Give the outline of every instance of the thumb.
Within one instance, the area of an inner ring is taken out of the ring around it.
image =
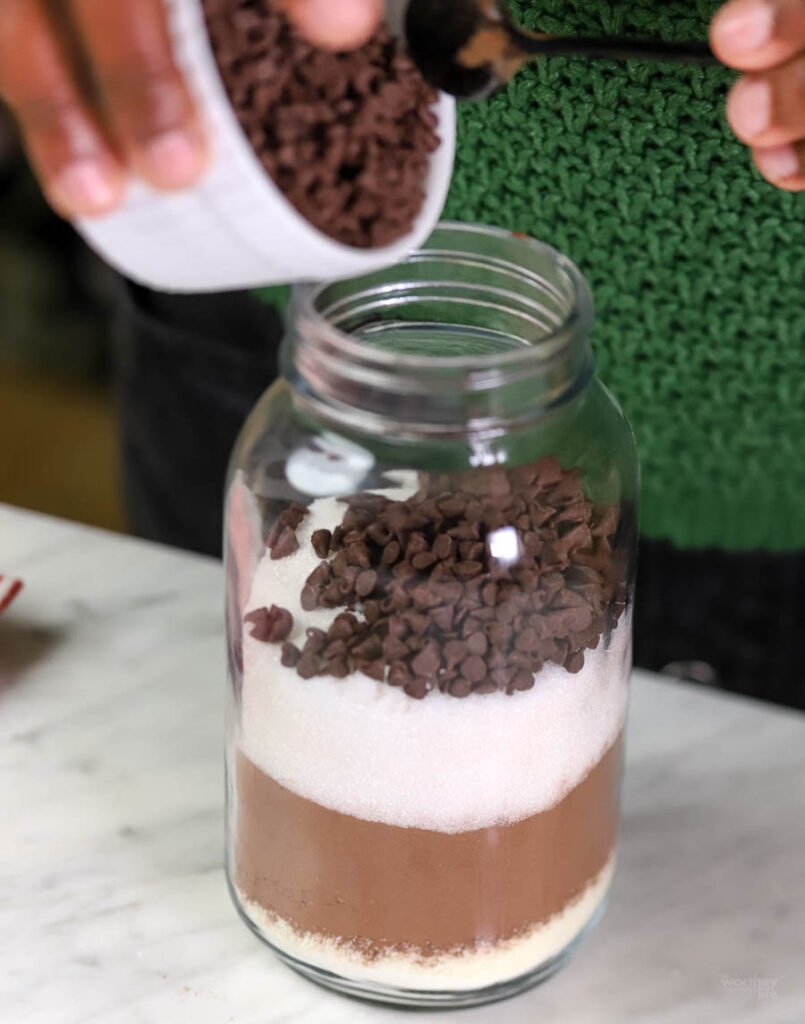
[[[322,49],[334,51],[355,49],[365,44],[379,26],[383,15],[383,0],[280,0],[283,9],[296,28],[313,44]]]

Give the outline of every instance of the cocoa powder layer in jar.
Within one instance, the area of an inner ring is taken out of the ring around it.
[[[407,951],[426,956],[507,940],[553,918],[580,896],[607,863],[615,844],[623,741],[621,733],[584,779],[554,806],[513,823],[456,833],[401,827],[360,819],[322,806],[279,785],[240,752],[237,759],[238,824],[235,854],[236,884],[244,897],[304,933],[314,933],[354,945],[370,957],[389,951]]]

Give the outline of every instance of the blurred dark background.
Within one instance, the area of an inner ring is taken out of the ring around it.
[[[113,276],[84,246],[71,229],[50,211],[28,169],[9,118],[0,107],[0,425],[0,501],[42,511],[112,529],[125,528],[118,486],[119,474],[114,407],[112,398],[109,317],[114,286]]]

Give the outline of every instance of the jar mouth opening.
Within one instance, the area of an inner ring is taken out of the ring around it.
[[[403,375],[439,371],[458,374],[488,371],[507,372],[527,371],[552,361],[579,335],[586,335],[592,323],[592,297],[584,277],[573,262],[551,246],[530,237],[495,227],[443,220],[422,247],[391,268],[339,281],[297,284],[293,289],[292,310],[309,331],[326,340],[330,352]],[[427,263],[448,263],[462,275],[467,271],[467,280],[442,279],[441,284],[451,295],[439,294],[439,303],[483,307],[485,312],[504,309],[509,317],[516,316],[520,330],[506,332],[511,344],[508,350],[452,355],[407,352],[383,347],[338,325],[346,319],[345,308],[354,316],[393,307],[401,291],[415,292],[435,283],[419,279],[421,266]],[[472,282],[479,274],[487,276],[484,283]]]

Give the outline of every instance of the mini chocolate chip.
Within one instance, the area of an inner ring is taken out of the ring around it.
[[[358,621],[355,615],[349,612],[341,612],[335,619],[329,628],[328,635],[331,639],[341,638],[342,639],[348,639],[352,637],[358,624]]]
[[[483,571],[483,566],[479,561],[462,561],[457,563],[454,569],[457,576],[461,578],[468,579],[480,575]]]
[[[381,604],[381,608],[388,601],[388,608],[391,612],[398,611],[407,607],[410,603],[410,598],[404,587],[398,585],[392,588],[388,588],[388,596]]]
[[[294,502],[284,511],[281,518],[284,524],[294,530],[296,530],[304,518],[308,513],[308,508],[298,503]]]
[[[400,544],[396,540],[392,540],[384,548],[381,558],[382,563],[386,565],[391,565],[397,562],[400,556],[401,552]]]
[[[454,581],[449,581],[439,586],[439,591],[444,602],[457,603],[464,593],[464,588],[461,583]]]
[[[563,577],[560,573],[554,572],[541,575],[540,581],[540,589],[545,595],[546,602],[549,603],[553,598],[562,588],[564,583]]]
[[[602,589],[600,583],[571,583],[568,592],[572,592],[587,602],[592,605],[597,605],[601,602],[602,596]]]
[[[563,471],[559,462],[554,456],[543,456],[534,466],[534,479],[539,482],[540,486],[544,488],[559,482],[563,479]]]
[[[571,523],[585,523],[590,521],[592,510],[592,503],[586,499],[581,499],[570,504],[561,509],[557,514],[554,521],[561,531],[564,526]]]
[[[416,570],[421,571],[426,570],[432,566],[438,561],[437,557],[433,552],[427,551],[422,551],[413,556],[411,563]]]
[[[404,692],[409,696],[415,699],[423,699],[432,687],[431,681],[423,677],[415,677],[408,680],[404,685]]]
[[[510,626],[516,618],[518,614],[518,606],[512,601],[500,604],[497,610],[497,618],[499,623]]]
[[[372,523],[367,530],[367,535],[377,544],[382,547],[388,544],[391,540],[392,534],[385,522],[379,520]]]
[[[265,541],[267,549],[270,549],[274,546],[280,534],[286,525],[281,515],[274,522],[270,528]]]
[[[379,602],[375,600],[365,600],[363,603],[363,611],[366,621],[371,625],[377,623],[380,618],[381,614]]]
[[[592,621],[592,609],[585,602],[584,606],[558,609],[553,611],[549,610],[542,613],[542,622],[555,637],[565,637],[572,633],[586,629]]]
[[[405,663],[401,661],[396,661],[391,664],[389,670],[387,679],[388,683],[394,686],[404,686],[410,681],[411,677],[410,671]]]
[[[267,641],[270,630],[270,613],[266,607],[261,607],[244,616],[244,622],[251,625],[250,635],[256,639],[263,641]]]
[[[589,603],[577,589],[566,587],[556,593],[550,604],[551,609],[571,607],[586,607]]]
[[[290,633],[293,627],[293,617],[290,611],[272,604],[269,614],[270,621],[269,626],[269,630],[267,638],[269,642],[276,643],[284,641]]]
[[[306,586],[314,587],[318,589],[325,585],[330,581],[332,574],[329,564],[325,561],[319,564],[309,575],[306,581]]]
[[[487,673],[486,666],[482,658],[475,655],[471,655],[464,660],[460,666],[461,675],[472,682],[480,681]]]
[[[312,546],[316,554],[321,558],[326,558],[329,553],[332,540],[332,534],[330,530],[326,529],[320,529],[313,532],[311,539]]]
[[[385,663],[382,658],[372,661],[358,661],[357,668],[364,674],[378,681],[384,681],[385,677]]]
[[[329,641],[323,650],[323,656],[329,660],[340,657],[345,657],[347,653],[347,644],[345,640],[341,638],[337,638]],[[329,630],[328,632],[328,640],[329,638]]]
[[[540,554],[544,545],[536,533],[530,531],[523,534],[521,541],[526,557],[532,559],[536,559]]]
[[[511,690],[525,691],[533,687],[535,683],[534,673],[522,669],[517,671],[510,683]]]
[[[287,525],[282,529],[270,550],[270,556],[273,561],[287,557],[299,549],[299,545],[295,530]]]
[[[346,553],[344,550],[339,550],[338,552],[329,564],[330,564],[333,574],[337,577],[343,576],[348,567],[348,563]]]
[[[418,636],[422,636],[428,628],[430,621],[427,615],[412,610],[404,612],[404,617],[412,634]]]
[[[450,529],[449,535],[458,540],[478,540],[480,537],[480,529],[478,523],[463,522]]]
[[[430,613],[431,619],[442,632],[447,632],[451,629],[453,621],[453,608],[449,605],[443,605],[445,606],[433,608]]]
[[[417,576],[417,572],[411,563],[403,561],[394,566],[392,570],[392,574],[395,580],[399,580],[400,582],[404,582]]]
[[[326,608],[335,608],[348,602],[344,600],[345,593],[342,589],[342,584],[337,579],[326,587],[321,593],[318,599],[319,606]],[[350,587],[347,583],[347,593]]]
[[[619,518],[619,511],[617,505],[605,505],[596,507],[593,513],[591,526],[592,534],[597,537],[604,536],[604,537],[613,535],[617,529]]]
[[[441,512],[448,518],[460,517],[466,508],[466,499],[459,495],[454,495],[438,501],[438,506]]]
[[[557,547],[560,551],[565,552],[590,549],[593,545],[593,538],[589,527],[586,522],[572,524],[569,529],[561,529]]]
[[[350,542],[349,533],[359,530],[366,527],[371,521],[371,514],[364,510],[351,505],[347,510],[345,514],[341,525],[346,533],[345,544]],[[347,501],[350,499],[343,499],[342,500]]]
[[[393,504],[386,512],[385,520],[388,528],[396,534],[401,534],[411,528],[411,516],[410,511],[403,502],[398,504]]]
[[[399,614],[388,619],[388,631],[390,636],[401,639],[408,635],[410,630],[410,626],[406,621],[404,617]]]
[[[425,583],[415,588],[412,594],[414,603],[417,607],[426,609],[434,607],[441,603],[441,599],[437,587],[429,583]]]
[[[580,650],[569,654],[564,663],[565,669],[570,673],[578,673],[584,665],[584,654]]]
[[[371,569],[367,569],[360,573],[357,578],[355,585],[355,589],[358,596],[362,598],[367,597],[372,593],[375,588],[377,581],[377,573]]]
[[[434,675],[441,664],[441,660],[437,646],[434,642],[426,645],[422,651],[412,660],[411,667],[414,673],[418,676],[430,677]]]
[[[440,534],[434,542],[432,550],[437,559],[441,560],[445,560],[454,556],[455,552],[455,542],[448,534]]]
[[[529,627],[516,634],[514,642],[515,650],[524,653],[528,653],[537,650],[539,643],[539,638],[535,630]]]
[[[335,657],[327,661],[326,667],[326,671],[335,678],[344,678],[350,674],[349,664],[345,657]]]
[[[297,675],[304,679],[311,679],[319,673],[319,665],[316,655],[305,650],[302,654],[296,666]]]
[[[486,550],[486,545],[480,541],[465,541],[460,544],[459,549],[461,558],[466,561],[479,561],[484,557]]]
[[[321,628],[315,627],[309,627],[306,631],[307,640],[305,646],[305,650],[309,649],[317,653],[322,649],[327,639],[327,634]]]
[[[454,639],[448,641],[444,647],[444,655],[448,669],[452,669],[465,659],[468,653],[467,643],[463,641]]]
[[[406,558],[411,559],[416,555],[428,551],[428,544],[426,539],[422,533],[418,532],[414,532],[410,535],[406,549]]]
[[[448,686],[448,691],[450,695],[459,698],[464,698],[470,695],[473,689],[473,684],[470,679],[463,676],[457,676]]]
[[[483,657],[486,653],[488,649],[488,641],[485,635],[481,632],[474,632],[467,637],[467,648],[470,654],[477,655]]]
[[[296,645],[290,642],[285,642],[282,647],[281,660],[282,665],[288,667],[296,667],[302,655],[302,654]]]
[[[405,658],[409,651],[409,648],[405,641],[394,636],[388,635],[383,642],[383,654],[387,661],[390,662]]]
[[[377,635],[369,635],[352,649],[355,657],[363,661],[373,661],[382,656],[382,641]]]
[[[371,560],[368,546],[362,542],[351,544],[345,549],[347,560],[350,564],[366,569],[371,566]]]
[[[300,603],[303,610],[307,611],[311,611],[317,608],[319,603],[319,597],[317,589],[312,586],[306,585],[301,592]]]

